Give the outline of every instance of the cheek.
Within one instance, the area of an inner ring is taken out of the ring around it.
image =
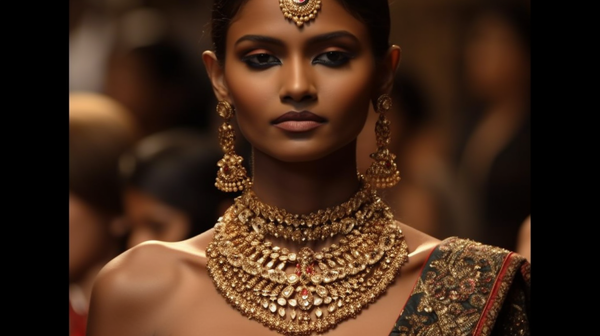
[[[269,125],[269,120],[266,112],[271,109],[279,103],[279,95],[277,89],[277,80],[274,76],[275,72],[266,71],[258,73],[247,73],[246,69],[230,67],[228,72],[225,76],[230,96],[235,107],[235,117],[237,124],[237,128],[245,138],[252,138],[254,133],[264,135]]]
[[[330,124],[333,132],[339,135],[346,135],[346,137],[353,138],[359,134],[363,128],[368,114],[373,86],[373,82],[366,70],[353,69],[354,73],[350,76],[340,76],[337,78],[329,79],[327,85],[323,85],[319,92],[324,107],[330,114]]]
[[[261,107],[266,108],[275,102],[279,102],[277,79],[274,71],[265,71],[261,73],[253,73],[249,74],[244,70],[237,70],[229,71],[229,76],[225,75],[230,94],[237,111],[243,111],[243,115],[248,117],[246,121],[252,122],[256,117],[260,117],[263,110]]]

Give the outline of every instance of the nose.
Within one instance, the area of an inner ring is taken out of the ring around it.
[[[282,67],[284,71],[282,71],[282,82],[280,94],[282,101],[288,101],[297,102],[310,101],[316,99],[316,89],[313,77],[312,65],[299,56],[288,60]]]

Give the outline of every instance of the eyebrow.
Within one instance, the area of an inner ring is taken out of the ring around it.
[[[312,37],[308,40],[308,43],[318,43],[334,39],[341,38],[349,38],[355,42],[359,42],[358,38],[354,35],[347,31],[335,31],[332,32]],[[267,36],[261,35],[244,35],[236,41],[234,45],[238,45],[240,43],[244,41],[248,41],[263,42],[276,45],[283,46],[285,41],[279,39]]]

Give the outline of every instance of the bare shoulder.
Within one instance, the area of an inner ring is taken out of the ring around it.
[[[158,325],[169,309],[169,303],[186,282],[186,278],[193,274],[201,274],[206,271],[206,261],[205,250],[212,236],[212,230],[195,237],[181,242],[168,242],[150,241],[142,243],[126,251],[111,261],[101,270],[96,279],[93,289],[88,324],[89,336],[98,335],[150,335],[154,333]],[[129,329],[135,326],[135,330]]]
[[[426,261],[429,255],[434,248],[440,244],[440,240],[428,234],[401,222],[397,221],[396,223],[401,229],[404,234],[406,242],[408,246],[409,258],[409,264],[405,267],[412,269],[420,268],[422,264]]]

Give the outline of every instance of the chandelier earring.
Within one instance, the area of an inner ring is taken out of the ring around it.
[[[390,96],[386,94],[382,94],[378,99],[376,105],[375,110],[379,115],[375,128],[377,147],[377,151],[369,155],[374,161],[365,173],[365,177],[374,187],[379,189],[392,187],[397,184],[400,179],[400,175],[395,162],[396,155],[390,152],[388,148],[390,141],[390,121],[386,119],[385,113],[391,109],[392,105],[392,100]]]
[[[219,190],[226,192],[237,192],[249,188],[252,184],[245,168],[242,164],[243,158],[236,153],[234,149],[235,137],[235,133],[230,121],[234,114],[234,109],[232,105],[225,101],[219,101],[216,107],[217,113],[225,120],[219,129],[219,142],[225,156],[217,162],[218,169],[215,185]]]

